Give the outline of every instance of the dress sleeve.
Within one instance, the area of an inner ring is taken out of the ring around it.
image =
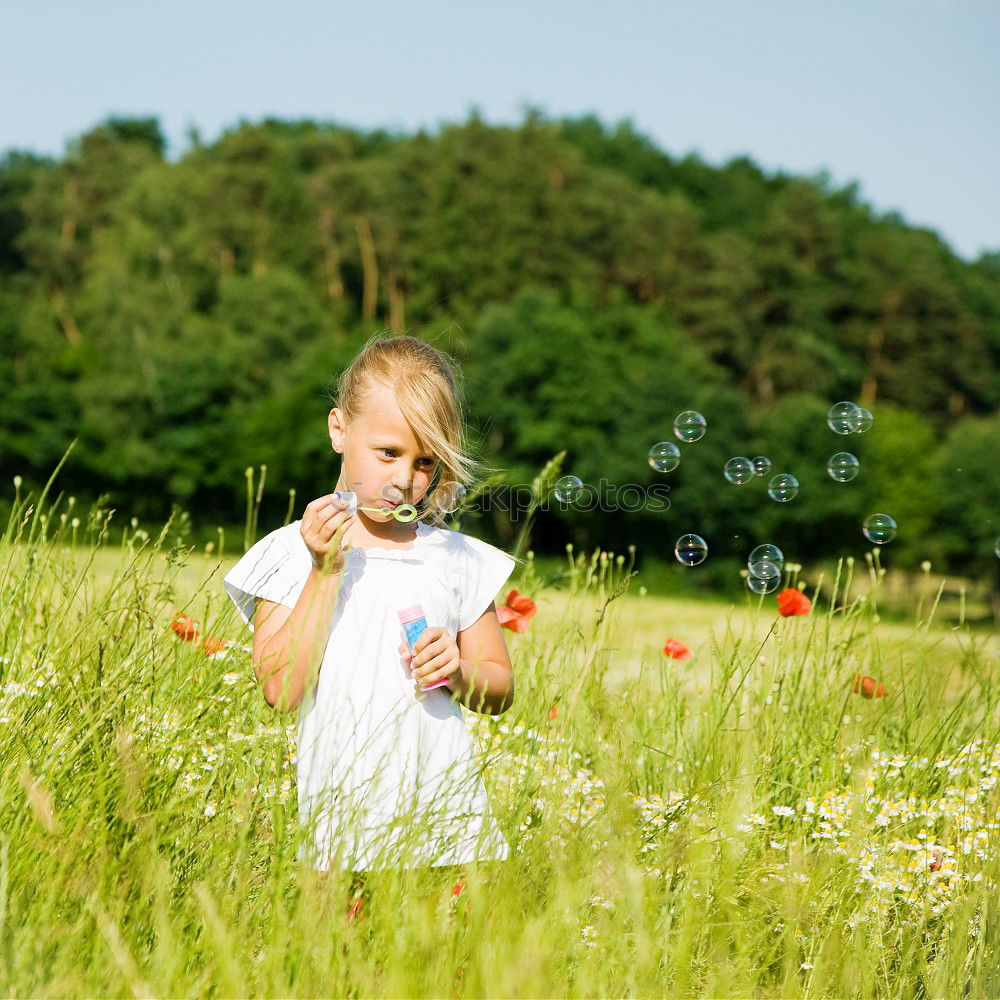
[[[256,542],[229,571],[223,579],[224,587],[245,622],[253,629],[254,598],[258,597],[293,608],[308,578],[308,572],[303,573],[302,568],[289,550],[278,529]]]
[[[460,560],[458,585],[459,599],[458,632],[473,625],[488,607],[510,575],[516,563],[511,556],[499,549],[478,539],[466,536]]]

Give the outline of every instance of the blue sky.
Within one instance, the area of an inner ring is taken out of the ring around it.
[[[826,169],[837,184],[858,180],[864,197],[881,210],[898,210],[910,223],[932,227],[966,258],[1000,247],[1000,0],[618,0],[493,0],[353,0],[171,0],[3,0],[0,46],[0,149],[24,148],[58,155],[68,140],[111,114],[157,114],[176,153],[184,150],[187,126],[196,125],[207,140],[242,118],[305,117],[407,129],[463,119],[474,105],[489,122],[518,122],[527,103],[553,116],[594,111],[608,123],[627,117],[672,155],[695,151],[714,164],[744,153],[766,168],[813,174]]]

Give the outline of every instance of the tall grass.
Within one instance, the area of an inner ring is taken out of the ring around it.
[[[541,600],[529,632],[509,637],[518,683],[515,707],[499,718],[472,717],[496,814],[513,850],[508,862],[466,869],[467,890],[453,898],[454,872],[391,867],[368,878],[361,920],[345,919],[351,896],[347,876],[320,877],[295,859],[301,839],[294,794],[295,721],[270,711],[253,683],[245,630],[221,590],[219,566],[178,544],[175,522],[155,538],[112,526],[113,514],[99,505],[75,519],[17,494],[0,551],[0,990],[10,995],[537,996],[659,995],[984,996],[1000,993],[997,947],[998,665],[995,652],[965,630],[938,631],[926,606],[905,642],[888,642],[878,619],[879,568],[873,561],[864,598],[844,601],[845,579],[805,617],[778,619],[772,597],[735,609],[690,662],[668,661],[657,648],[635,651],[629,676],[614,681],[608,664],[631,644],[623,612],[638,605],[630,556],[569,551],[559,581],[542,581],[530,556],[514,585]],[[204,631],[232,640],[224,653],[207,656],[168,627],[176,610],[188,610]],[[851,690],[857,673],[883,681],[888,697],[868,700]],[[542,582],[558,582],[564,592],[546,612]],[[117,555],[109,576],[94,569],[110,550]]]

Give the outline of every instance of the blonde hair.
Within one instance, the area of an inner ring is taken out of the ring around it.
[[[483,466],[470,454],[461,396],[461,377],[459,369],[451,357],[438,349],[413,337],[380,332],[371,337],[339,377],[333,404],[341,409],[349,422],[358,418],[364,409],[370,392],[377,383],[391,389],[420,447],[437,459],[436,477],[418,504],[421,518],[434,525],[444,521],[448,512],[430,501],[435,489],[452,482],[467,488],[474,483]]]

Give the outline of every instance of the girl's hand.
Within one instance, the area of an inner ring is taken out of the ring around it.
[[[347,511],[347,503],[331,494],[311,501],[305,508],[300,528],[301,535],[311,554],[314,568],[325,574],[339,574],[343,568],[346,553],[350,548],[349,540],[356,523],[356,514]]]
[[[411,676],[420,688],[444,679],[451,680],[454,675],[460,672],[460,656],[456,639],[442,627],[436,626],[426,628],[416,642],[412,653],[405,643],[400,645],[400,652],[410,669]]]

